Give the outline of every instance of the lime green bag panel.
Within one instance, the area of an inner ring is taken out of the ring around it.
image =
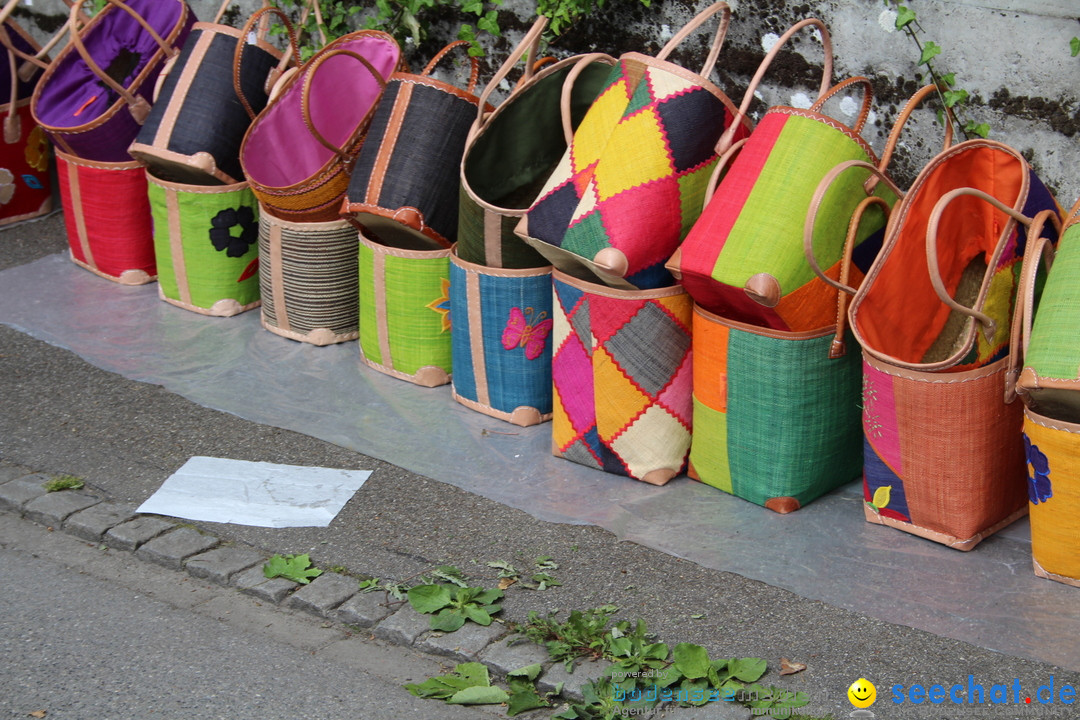
[[[246,183],[221,186],[196,186],[163,181],[148,174],[148,192],[154,229],[154,244],[158,268],[159,295],[167,302],[201,314],[217,316],[230,316],[260,306],[260,294],[258,263],[258,203]]]
[[[361,234],[359,248],[359,340],[363,362],[379,371],[423,386],[432,387],[449,383],[451,369],[451,341],[449,307],[450,249],[419,251],[387,247],[371,241]]]

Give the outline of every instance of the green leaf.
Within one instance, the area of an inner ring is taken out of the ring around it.
[[[944,91],[943,96],[945,107],[951,108],[966,101],[970,94],[964,89]],[[875,503],[880,509],[887,506],[889,498],[888,492],[884,498],[886,503],[882,504],[877,502],[877,498],[875,493]],[[891,486],[882,486],[879,490],[887,488],[891,491]]]
[[[298,555],[273,555],[264,566],[264,576],[268,578],[284,577],[300,584],[309,584],[311,580],[322,574],[321,569],[311,567],[311,562],[308,553]]]
[[[481,18],[477,22],[477,27],[488,32],[495,37],[501,36],[501,30],[498,21],[498,12],[495,10],[490,10]]]
[[[542,670],[542,665],[539,663],[535,663],[509,672],[507,675],[508,678],[517,677],[523,677],[530,681],[534,681],[539,675]]]
[[[492,620],[491,616],[483,610],[473,605],[467,605],[462,608],[462,611],[467,618],[480,625],[484,626],[488,626],[491,624]]]
[[[449,605],[453,601],[449,590],[445,585],[419,585],[409,589],[407,595],[410,604],[417,612],[428,614],[435,612]]]
[[[474,686],[459,691],[445,701],[450,704],[474,705],[485,704],[497,704],[509,701],[509,694],[499,687],[491,686]]]
[[[983,138],[987,138],[990,132],[990,126],[986,123],[975,124],[974,121],[970,121],[965,128],[969,132]]]
[[[477,15],[481,15],[483,12],[483,0],[465,0],[461,5],[461,11],[465,13],[469,13]]]
[[[527,684],[518,686],[510,696],[508,702],[507,714],[511,717],[526,711],[543,707],[550,707],[550,703],[539,695],[534,687]]]
[[[746,682],[754,682],[760,678],[766,672],[767,664],[764,659],[756,658],[742,658],[732,661],[729,665],[729,669],[733,677]]]
[[[430,623],[430,629],[445,632],[455,632],[463,626],[466,620],[465,614],[460,610],[456,609],[444,608],[436,614],[431,616]]]
[[[502,599],[504,595],[503,591],[496,589],[488,589],[473,596],[473,601],[481,605],[486,605],[494,603],[494,601]]]
[[[404,685],[405,689],[413,695],[422,698],[428,698],[445,699],[450,697],[461,689],[452,687],[443,681],[443,678],[431,678],[419,684],[408,684]]]
[[[926,41],[922,49],[918,65],[922,65],[927,63],[932,59],[940,54],[943,50],[937,44],[932,41]]]
[[[1077,57],[1080,53],[1080,37],[1073,37],[1070,42],[1071,54],[1072,57]]]
[[[895,22],[895,27],[898,29],[902,29],[916,20],[916,13],[906,6],[899,6],[897,9],[897,16]]]
[[[687,643],[680,643],[675,646],[672,656],[674,666],[687,678],[692,680],[705,677],[709,670],[710,665],[707,651],[703,646]]]
[[[955,73],[948,73],[940,76],[940,80],[942,84],[948,87],[952,87],[955,83]]]
[[[474,685],[490,685],[490,678],[487,666],[482,663],[476,662],[460,663],[455,666],[454,672],[462,678]]]

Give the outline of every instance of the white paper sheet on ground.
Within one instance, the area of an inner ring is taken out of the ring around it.
[[[371,475],[371,471],[362,471],[285,465],[206,457],[192,457],[138,508],[138,512],[156,514],[192,520],[277,528],[288,527],[327,527],[343,506]]]

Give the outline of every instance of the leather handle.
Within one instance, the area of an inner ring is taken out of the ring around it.
[[[604,62],[613,66],[617,63],[616,59],[604,53],[592,53],[581,56],[568,73],[563,83],[561,91],[560,104],[561,118],[564,136],[567,146],[572,143],[574,132],[572,113],[572,95],[577,80],[586,67],[595,62]]]
[[[864,86],[863,100],[857,120],[852,128],[856,135],[861,135],[871,109],[873,98],[873,87],[870,79],[863,76],[855,76],[844,80],[831,88],[817,99],[810,108],[811,111],[820,113],[826,102],[840,92],[855,84],[860,84]]]
[[[385,89],[386,81],[367,59],[355,52],[347,49],[340,48],[324,52],[317,56],[305,73],[301,93],[301,107],[305,124],[313,137],[347,163],[351,160],[345,152],[343,148],[339,148],[324,137],[317,129],[312,120],[309,100],[313,79],[324,62],[333,57],[343,55],[351,57],[359,61],[378,82],[381,88]]]
[[[678,45],[707,20],[719,13],[720,17],[720,23],[713,40],[709,54],[699,75],[708,79],[715,65],[730,25],[731,9],[727,3],[721,1],[713,4],[701,12],[680,29],[665,45],[657,55],[656,59],[665,61],[668,56]]]
[[[466,40],[458,40],[448,44],[437,53],[425,67],[421,73],[422,76],[428,76],[432,73],[439,62],[453,50],[457,48],[470,45],[470,42]],[[478,59],[474,56],[469,56],[470,66],[470,73],[468,83],[465,89],[470,94],[474,93],[479,74],[479,64]]]
[[[485,109],[489,97],[498,85],[505,79],[520,60],[528,52],[530,58],[535,58],[539,48],[539,43],[548,19],[543,16],[538,16],[534,24],[492,77],[488,84],[481,93],[478,104],[477,117],[470,131],[470,136],[476,135],[484,126],[486,120]],[[532,76],[534,69],[532,63],[527,63],[525,72],[519,81],[518,87]]]
[[[1037,214],[1029,226],[1010,331],[1010,341],[1008,365],[1006,377],[1005,400],[1007,404],[1013,401],[1018,393],[1017,384],[1022,363],[1028,352],[1035,305],[1035,289],[1039,265],[1045,256],[1046,268],[1048,272],[1054,260],[1054,248],[1052,242],[1042,234],[1047,220],[1051,220],[1060,233],[1060,219],[1054,211],[1047,209]],[[1051,253],[1046,254],[1047,247]]]
[[[294,60],[296,64],[300,64],[299,50],[294,27],[285,13],[276,7],[264,6],[251,15],[243,27],[234,52],[233,71],[233,85],[237,96],[250,118],[254,121],[255,113],[243,91],[241,81],[241,75],[242,59],[244,48],[248,44],[247,39],[253,28],[256,21],[268,14],[273,14],[278,16],[286,27],[289,43],[289,52],[283,53],[275,72],[279,74],[288,66],[290,60]]]

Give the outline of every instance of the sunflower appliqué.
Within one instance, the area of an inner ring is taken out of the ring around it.
[[[44,171],[48,168],[49,160],[49,142],[46,134],[41,126],[35,126],[28,136],[24,154],[27,162],[30,167],[40,172]]]
[[[1030,502],[1036,505],[1045,502],[1052,497],[1052,488],[1050,480],[1050,470],[1047,456],[1035,445],[1031,443],[1030,438],[1024,433],[1023,437],[1029,473],[1028,478],[1028,493]]]
[[[209,237],[216,251],[224,251],[228,257],[238,258],[244,256],[250,246],[258,242],[258,224],[253,209],[248,206],[243,206],[237,209],[227,208],[217,213],[211,220],[212,227],[209,232]],[[240,228],[238,234],[233,232],[236,227]]]

